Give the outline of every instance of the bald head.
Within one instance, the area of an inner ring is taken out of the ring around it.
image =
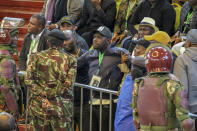
[[[0,127],[1,131],[15,131],[16,127],[16,124],[14,118],[11,114],[5,112],[1,112],[0,115]]]

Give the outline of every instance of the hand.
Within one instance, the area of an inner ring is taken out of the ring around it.
[[[97,10],[100,10],[101,9],[100,2],[101,4],[101,0],[91,0],[91,2],[95,5]]]
[[[129,55],[122,52],[121,53],[121,63],[126,63],[124,62],[129,61]]]
[[[123,33],[119,36],[119,42],[120,42],[124,39],[126,35]]]
[[[57,28],[57,25],[56,24],[52,24],[50,25],[46,25],[46,29],[51,30]]]
[[[42,108],[51,108],[52,106],[52,104],[47,100],[49,99],[43,99],[42,102]]]
[[[117,42],[118,38],[119,40],[119,35],[116,33],[115,32],[112,38],[112,42]]]
[[[139,34],[135,34],[133,38],[132,37],[133,40],[141,38],[140,37],[140,35]]]

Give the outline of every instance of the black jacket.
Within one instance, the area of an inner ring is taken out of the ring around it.
[[[127,50],[121,49],[123,48],[111,47],[109,46],[106,50],[103,57],[102,63],[100,69],[100,73],[97,75],[100,76],[102,78],[100,83],[99,87],[116,91],[119,90],[119,84],[120,84],[122,80],[123,74],[120,70],[117,65],[121,63],[121,52],[129,53],[125,51]],[[89,67],[88,74],[89,82],[92,78],[92,76],[97,74],[99,60],[98,51],[96,50],[90,50],[80,57],[78,59],[78,67],[82,67],[87,66]],[[109,97],[109,95],[103,95],[103,98]],[[94,97],[98,97],[98,94],[94,93],[97,95]]]
[[[182,7],[181,9],[180,18],[180,23],[179,28],[178,28],[180,32],[183,32],[185,26],[186,26],[188,27],[184,33],[186,33],[191,29],[197,29],[197,8],[195,9],[190,21],[189,20],[189,24],[187,25],[184,24],[184,22],[186,19],[188,14],[191,9],[191,7],[187,1]]]
[[[88,75],[88,66],[85,66],[81,67],[77,66],[77,73],[75,82],[83,84],[89,84]],[[81,94],[81,88],[79,87],[74,87],[74,105],[76,106],[80,106]],[[85,89],[83,91],[83,104],[88,104],[89,100],[89,90]],[[86,51],[87,50],[80,49],[80,53],[79,56],[83,55]]]
[[[80,22],[78,26],[79,30],[80,28],[84,28],[85,25],[87,29],[88,28],[89,31],[93,29],[97,29],[99,26],[104,25],[111,29],[112,32],[114,24],[116,13],[116,4],[115,0],[101,0],[101,10],[97,11],[95,5],[90,1],[92,0],[85,0],[84,3],[82,16],[80,20]]]
[[[89,50],[89,47],[87,43],[84,39],[85,38],[83,38],[79,35],[77,33],[76,38],[77,36],[77,40],[76,43],[77,41],[77,46],[81,49],[85,50]]]
[[[175,11],[168,1],[164,0],[157,0],[157,2],[154,8],[151,8],[151,6],[149,2],[149,0],[145,0],[138,6],[132,17],[128,23],[128,24],[129,31],[130,29],[133,35],[134,33],[135,35],[136,31],[133,26],[140,23],[144,17],[150,17],[154,19],[156,23],[156,25],[159,29],[159,30],[167,32],[170,36],[173,35],[174,31],[174,26],[176,17],[176,13]]]
[[[25,71],[27,66],[26,64],[27,60],[27,56],[29,53],[29,51],[32,39],[31,41],[31,35],[29,32],[25,37],[23,43],[20,53],[19,60],[19,70],[24,71]],[[41,36],[38,44],[37,51],[39,52],[43,50],[48,49],[47,40],[48,29],[47,31],[45,28]]]

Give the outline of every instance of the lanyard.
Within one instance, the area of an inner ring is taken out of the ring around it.
[[[100,71],[100,66],[101,66],[104,54],[105,53],[103,53],[99,51],[99,63],[97,73],[97,75]]]
[[[125,25],[126,29],[128,25],[128,19],[130,12],[130,10],[132,10],[136,4],[136,0],[134,2],[131,8],[132,1],[130,0],[128,5],[126,17]]]
[[[192,15],[193,17],[193,13],[194,11],[188,13],[185,23],[186,25],[184,28],[183,32],[184,34],[187,28],[187,24],[189,24],[189,20],[190,22]]]
[[[34,40],[31,41],[31,45],[30,49],[31,53],[35,48],[38,43],[40,38],[36,40],[34,44]]]

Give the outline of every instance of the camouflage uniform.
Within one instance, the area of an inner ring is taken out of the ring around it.
[[[48,50],[32,55],[27,69],[26,80],[26,84],[29,90],[29,111],[31,119],[31,123],[34,127],[34,130],[40,130],[42,129],[48,131],[52,130],[55,131],[72,131],[73,113],[73,86],[74,84],[77,65],[75,58],[65,53],[61,52],[54,48],[47,49]],[[46,105],[47,102],[47,107]]]
[[[0,38],[0,85],[0,112],[7,112],[12,114],[15,118],[16,120],[19,115],[19,112],[17,111],[21,111],[22,104],[19,100],[19,97],[21,101],[22,99],[22,93],[21,93],[19,80],[16,68],[16,64],[12,56],[13,56],[14,53],[17,53],[18,27],[24,25],[24,20],[19,18],[15,18],[5,17],[4,18],[1,23]],[[20,107],[18,102],[20,102]]]
[[[148,74],[146,77],[138,78],[140,79],[135,80],[133,94],[133,99],[132,103],[133,111],[133,122],[137,130],[150,131],[175,131],[181,128],[185,131],[194,131],[194,124],[188,115],[189,111],[187,92],[183,86],[180,82],[173,74],[169,73],[171,69],[173,60],[172,55],[170,50],[167,46],[159,44],[152,44],[146,51],[145,59],[146,59],[145,63]]]
[[[0,79],[1,85],[4,85],[8,87],[8,92],[11,92],[14,97],[12,104],[16,104],[19,99],[19,95],[20,87],[16,70],[16,66],[15,62],[11,56],[8,52],[4,51],[1,50],[0,53],[1,53],[0,57]],[[10,102],[6,102],[5,94],[3,94],[0,90],[0,112],[8,112],[14,115],[15,117],[18,114],[16,109],[19,107],[15,107],[15,109],[9,109],[9,105],[6,105]],[[3,51],[4,54],[2,54]],[[7,99],[9,99],[8,97]],[[18,106],[17,104],[16,106]]]
[[[133,106],[133,119],[138,123],[141,123],[139,122],[138,111],[138,106],[137,102],[138,98],[138,89],[144,87],[144,79],[146,79],[150,78],[154,79],[158,78],[158,80],[155,86],[158,88],[159,88],[163,85],[165,85],[164,88],[165,91],[163,92],[165,97],[167,98],[167,106],[168,108],[166,113],[165,111],[165,115],[168,120],[168,121],[167,125],[163,126],[164,127],[168,129],[166,130],[170,130],[181,127],[180,126],[179,124],[179,120],[181,122],[186,119],[189,118],[188,113],[188,109],[186,109],[184,104],[183,102],[185,98],[186,100],[186,96],[184,96],[185,91],[184,88],[180,82],[181,81],[176,80],[175,77],[170,74],[173,77],[169,77],[169,74],[154,74],[150,75],[145,78],[138,79],[135,81],[133,95],[132,108]],[[151,126],[150,127],[152,130],[150,131],[160,131],[158,127],[160,126],[158,124],[157,127]],[[149,125],[143,125],[139,124],[141,129],[146,131],[148,129],[144,129],[149,127]],[[151,104],[151,103],[152,102],[148,103]]]
[[[127,19],[126,21],[127,11],[129,3],[131,0],[122,0],[121,5],[120,3],[119,9],[116,20],[114,27],[114,32],[118,33],[119,34],[123,33],[126,29],[127,31],[127,25],[126,27]],[[130,5],[130,10],[128,16],[129,19],[135,10],[137,6],[142,1],[140,0],[136,0],[136,4],[134,5],[135,2],[132,1]]]

